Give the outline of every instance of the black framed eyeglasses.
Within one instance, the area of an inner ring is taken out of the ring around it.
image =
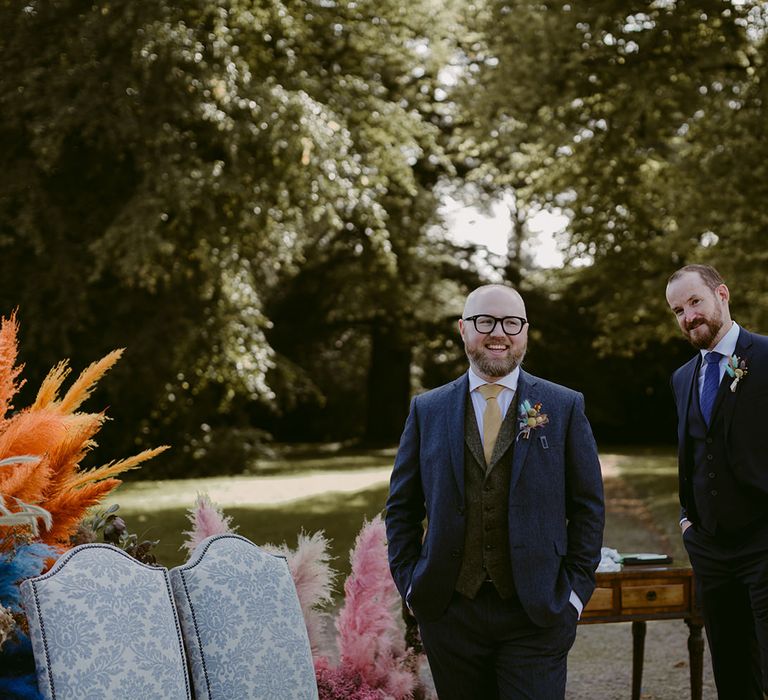
[[[506,335],[511,336],[518,335],[523,329],[528,322],[526,318],[515,316],[508,316],[500,318],[484,314],[477,315],[465,318],[462,320],[473,322],[476,332],[483,334],[491,334],[500,322],[503,331]]]

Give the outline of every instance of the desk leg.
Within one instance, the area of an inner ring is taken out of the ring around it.
[[[703,653],[704,643],[702,635],[702,624],[694,622],[690,619],[686,619],[685,621],[689,628],[689,635],[688,642],[690,673],[691,696],[692,700],[701,700],[702,696],[703,680]]]
[[[632,689],[632,700],[639,700],[641,694],[645,638],[646,634],[646,621],[632,621],[633,650]]]

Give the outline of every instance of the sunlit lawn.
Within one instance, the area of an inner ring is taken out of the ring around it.
[[[348,572],[348,553],[363,522],[381,512],[385,503],[394,450],[378,450],[336,456],[320,455],[260,463],[251,470],[260,476],[217,477],[167,481],[145,481],[122,484],[107,502],[120,504],[119,512],[139,538],[161,541],[154,551],[160,564],[171,567],[186,561],[186,551],[179,548],[185,540],[184,531],[190,528],[186,510],[193,505],[197,493],[206,492],[230,516],[239,533],[257,543],[287,544],[295,548],[298,533],[303,530],[309,534],[322,529],[330,540],[334,568],[342,573]]]
[[[623,448],[610,447],[601,453],[615,455],[620,476],[625,480],[637,496],[649,510],[655,524],[668,538],[671,548],[669,552],[676,564],[687,565],[688,559],[682,544],[679,527],[679,514],[677,456],[676,447],[640,447],[632,446]]]
[[[199,492],[207,492],[233,519],[239,533],[257,543],[286,543],[293,548],[298,532],[323,530],[332,541],[333,567],[343,573],[348,572],[348,553],[365,517],[370,519],[382,510],[386,499],[388,478],[394,455],[394,449],[362,452],[299,454],[289,458],[260,462],[253,465],[250,476],[166,481],[147,481],[123,484],[108,502],[120,503],[120,512],[131,530],[143,538],[161,540],[155,551],[160,563],[170,567],[180,564],[186,559],[186,552],[179,548],[185,538],[183,532],[189,528],[186,512]],[[649,509],[656,523],[668,536],[673,549],[670,553],[678,562],[685,562],[685,556],[679,543],[676,459],[673,448],[611,448],[601,451],[604,456],[613,454],[620,474]]]

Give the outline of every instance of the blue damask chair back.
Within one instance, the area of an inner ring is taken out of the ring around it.
[[[145,700],[153,698],[191,699],[191,691],[179,621],[166,568],[143,565],[115,546],[94,543],[77,546],[62,555],[47,574],[24,581],[21,586],[22,598],[29,623],[40,692],[48,700],[75,700],[96,699]]]
[[[186,643],[195,695],[198,700],[266,699],[295,700],[316,700],[318,694],[309,641],[298,598],[285,558],[267,553],[245,538],[231,534],[211,536],[198,545],[187,563],[169,571]]]

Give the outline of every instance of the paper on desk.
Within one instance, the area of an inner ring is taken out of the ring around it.
[[[661,553],[655,553],[641,552],[639,553],[624,553],[621,557],[621,562],[624,564],[658,564],[669,563],[673,560],[668,555]]]

